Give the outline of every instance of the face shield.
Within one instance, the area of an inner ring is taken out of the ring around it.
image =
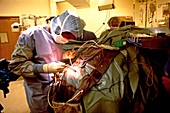
[[[68,42],[68,39],[73,39],[69,37],[71,35],[67,35],[65,34],[63,38],[63,35],[61,34],[66,33],[72,33],[70,34],[74,35],[75,39],[78,37],[81,37],[83,34],[83,27],[81,19],[78,16],[78,15],[73,12],[72,12],[69,10],[66,11],[62,14],[58,16],[53,18],[50,23],[51,33],[56,43],[61,43],[63,44]]]

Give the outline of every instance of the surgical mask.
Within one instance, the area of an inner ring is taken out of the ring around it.
[[[57,24],[59,25],[60,29],[61,29],[59,34],[57,35],[52,28],[52,24],[51,27],[51,34],[53,38],[56,43],[64,44],[68,42],[68,40],[62,36],[63,28],[65,24],[66,21],[70,15],[71,14],[67,15],[62,24],[62,26],[59,18],[58,16],[57,21],[58,23]]]

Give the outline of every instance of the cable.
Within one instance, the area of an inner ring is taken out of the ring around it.
[[[81,51],[79,50],[84,47],[87,43],[92,42],[97,46],[100,46],[97,44],[98,43],[93,40],[89,40],[87,41],[82,45],[81,45],[77,51]],[[89,45],[88,47],[90,47]],[[74,49],[74,48],[73,47],[73,49]]]
[[[103,23],[99,28],[99,30],[98,28],[95,32],[95,35],[105,24],[108,18],[108,14],[110,17],[110,11],[108,10],[106,14],[106,15],[105,19]]]

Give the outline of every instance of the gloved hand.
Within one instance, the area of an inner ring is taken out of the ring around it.
[[[66,64],[62,62],[51,62],[53,63],[44,64],[43,66],[43,70],[44,72],[53,73],[61,72],[64,68]]]

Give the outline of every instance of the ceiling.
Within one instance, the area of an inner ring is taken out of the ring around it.
[[[53,0],[56,2],[61,2],[65,1],[69,3],[78,9],[82,8],[86,8],[90,7],[90,0]]]

